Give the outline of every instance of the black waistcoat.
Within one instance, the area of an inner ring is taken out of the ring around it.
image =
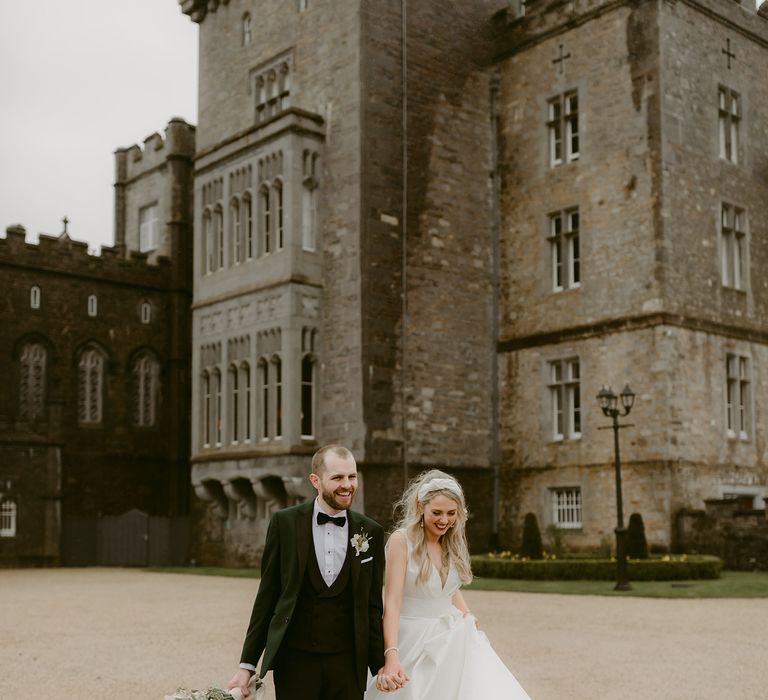
[[[320,653],[334,653],[353,650],[354,646],[354,618],[350,558],[349,551],[340,572],[331,586],[327,586],[321,574],[313,546],[311,544],[304,579],[284,643],[289,648]]]

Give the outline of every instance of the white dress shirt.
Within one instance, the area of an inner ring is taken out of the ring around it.
[[[335,514],[330,513],[320,507],[319,500],[315,498],[312,520],[312,534],[317,562],[322,576],[327,586],[331,586],[337,577],[344,563],[347,551],[349,523],[347,511],[341,511]],[[345,517],[345,522],[343,526],[339,526],[331,522],[319,525],[317,521],[318,512],[323,512],[334,517]]]

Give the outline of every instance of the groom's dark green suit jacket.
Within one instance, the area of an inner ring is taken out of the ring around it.
[[[264,656],[260,671],[262,677],[271,669],[291,621],[305,575],[308,557],[316,557],[312,535],[312,521],[314,499],[302,504],[280,510],[273,515],[269,525],[262,561],[261,578],[241,656],[241,662],[256,665],[263,652]],[[350,559],[354,612],[354,646],[358,683],[362,690],[365,686],[367,666],[374,675],[383,664],[382,595],[384,560],[384,530],[379,524],[363,515],[350,510],[347,514],[349,521],[349,538],[362,532],[369,537],[369,550],[358,555],[348,539],[346,556]],[[328,630],[329,635],[335,635],[335,630]]]

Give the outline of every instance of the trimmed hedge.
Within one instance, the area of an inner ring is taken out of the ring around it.
[[[479,577],[533,580],[613,580],[616,576],[616,560],[598,559],[562,559],[531,561],[498,557],[492,557],[485,554],[472,556],[472,566],[473,574]],[[628,573],[630,581],[665,581],[703,579],[716,579],[720,577],[722,562],[717,556],[687,556],[684,560],[665,560],[657,557],[645,560],[628,560]]]

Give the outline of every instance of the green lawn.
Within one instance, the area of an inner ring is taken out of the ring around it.
[[[730,572],[724,571],[720,579],[708,580],[649,582],[632,582],[632,591],[618,592],[613,590],[613,583],[608,581],[538,581],[484,578],[476,578],[467,589],[472,590],[502,591],[583,595],[633,596],[665,598],[768,598],[768,573]],[[258,578],[259,570],[209,567],[158,567],[146,569],[148,571],[187,574],[224,576],[244,578]]]
[[[609,581],[542,581],[484,578],[476,578],[468,588],[474,590],[504,591],[582,595],[630,596],[666,598],[759,598],[768,597],[768,573],[736,572],[723,571],[720,579],[706,580],[674,581],[644,581],[631,583],[632,591],[613,591],[614,583]]]

